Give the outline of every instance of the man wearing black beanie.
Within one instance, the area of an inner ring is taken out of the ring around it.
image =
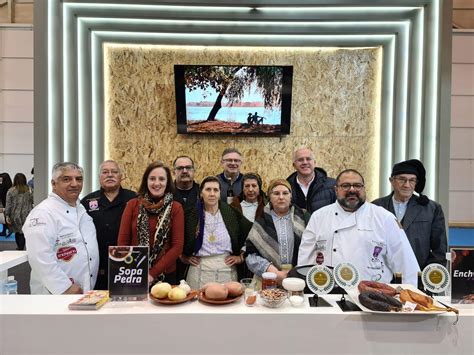
[[[421,270],[429,264],[433,263],[446,264],[447,238],[444,214],[441,205],[431,200],[426,196],[422,194],[426,181],[426,171],[421,161],[415,159],[411,159],[394,165],[389,180],[392,186],[393,190],[391,194],[373,201],[374,204],[381,206],[393,213],[401,223],[415,254]]]

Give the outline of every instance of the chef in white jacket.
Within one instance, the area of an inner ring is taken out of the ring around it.
[[[74,163],[65,162],[56,164],[53,168],[51,181],[53,192],[43,201],[31,211],[26,220],[23,229],[25,236],[29,262],[32,270],[30,284],[31,294],[80,294],[92,289],[96,281],[99,263],[99,255],[95,229],[92,219],[81,204],[78,198],[83,186],[83,169]]]
[[[336,180],[336,202],[320,209],[313,213],[303,234],[298,257],[298,265],[306,265],[321,264],[329,266],[335,266],[342,262],[350,262],[358,268],[362,280],[370,280],[390,283],[395,272],[402,272],[402,282],[417,286],[417,276],[419,269],[417,261],[405,233],[393,215],[382,208],[365,201],[366,197],[365,192],[364,180],[361,174],[355,170],[349,169],[340,173]]]

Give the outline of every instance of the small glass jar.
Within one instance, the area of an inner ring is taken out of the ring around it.
[[[303,306],[304,301],[304,289],[306,285],[305,281],[303,279],[295,278],[285,278],[282,283],[283,287],[288,291],[288,299],[291,305],[295,307]]]
[[[262,290],[269,289],[277,288],[277,274],[272,272],[266,272],[262,274]]]

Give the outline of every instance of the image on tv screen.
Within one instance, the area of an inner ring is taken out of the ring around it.
[[[290,128],[291,98],[292,66],[267,66],[175,65],[176,106],[177,110],[178,133],[197,134],[210,134],[277,135],[289,134]]]

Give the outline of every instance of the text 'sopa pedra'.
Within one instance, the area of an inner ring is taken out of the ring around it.
[[[128,284],[132,284],[136,283],[138,284],[142,282],[142,278],[143,270],[141,269],[128,269],[124,267],[120,267],[119,269],[119,273],[114,277],[114,283]]]

